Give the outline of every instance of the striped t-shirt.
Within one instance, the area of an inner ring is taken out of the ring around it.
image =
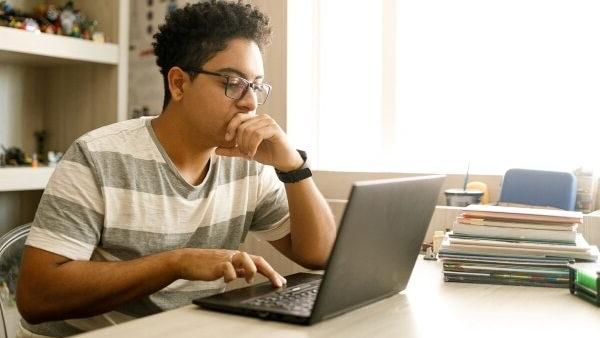
[[[160,144],[150,123],[151,117],[117,123],[91,131],[74,142],[58,165],[43,194],[26,244],[76,260],[111,261],[129,260],[156,253],[179,248],[209,248],[238,249],[249,231],[268,241],[280,239],[289,233],[289,211],[284,186],[277,178],[272,167],[244,159],[224,157],[212,154],[207,175],[201,184],[194,187],[184,180]],[[23,323],[24,327],[35,333],[47,335],[66,335],[102,326],[115,321],[147,315],[188,304],[195,298],[222,292],[226,284],[221,279],[213,282],[189,281],[179,280],[150,296],[133,301],[110,313],[92,318],[45,323],[38,325]]]

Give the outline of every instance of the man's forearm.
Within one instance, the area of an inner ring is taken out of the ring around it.
[[[290,210],[291,230],[291,245],[293,254],[297,261],[303,265],[310,268],[319,269],[323,268],[327,261],[335,239],[336,233],[335,222],[329,206],[311,178],[298,182],[285,185]]]
[[[19,284],[19,289],[17,293],[19,307],[25,318],[32,323],[69,318],[86,317],[103,313],[114,309],[125,303],[135,299],[155,292],[165,287],[177,279],[177,274],[172,264],[177,260],[177,251],[166,252],[129,261],[113,262],[68,261],[51,268],[41,266],[35,263],[35,256],[27,249],[24,256],[24,269],[20,276],[31,274],[36,276],[35,286],[28,282],[29,287]],[[41,273],[36,273],[36,268],[49,269]],[[28,248],[32,250],[40,250],[33,248]]]
[[[256,273],[260,273],[269,279],[274,287],[279,287],[286,282],[263,258],[235,250],[186,248],[161,253],[123,262],[103,262],[73,261],[63,256],[32,247],[26,246],[17,291],[17,304],[21,313],[26,320],[34,324],[39,322],[92,316],[116,309],[123,304],[158,291],[178,279],[189,280],[214,281],[222,278],[226,283],[243,276],[248,282],[252,281]]]

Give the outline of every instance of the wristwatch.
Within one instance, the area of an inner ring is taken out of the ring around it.
[[[297,169],[287,172],[283,172],[275,169],[277,175],[280,181],[284,183],[295,183],[310,177],[313,175],[309,167],[309,163],[306,152],[302,150],[297,150],[297,151],[303,160],[303,164]]]

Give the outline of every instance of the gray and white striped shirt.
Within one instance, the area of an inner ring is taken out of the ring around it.
[[[74,142],[58,165],[43,194],[26,244],[76,260],[111,261],[129,260],[156,253],[183,247],[237,249],[250,231],[267,241],[280,239],[289,233],[289,211],[284,186],[277,178],[273,168],[253,161],[212,155],[206,177],[200,185],[192,186],[185,181],[169,158],[156,137],[150,123],[151,117],[120,122],[91,131]],[[131,302],[111,313],[88,319],[46,323],[35,325],[23,323],[26,328],[35,333],[49,335],[65,335],[102,326],[102,316],[109,322],[146,315],[188,304],[195,298],[222,292],[225,286],[223,279],[212,282],[188,281],[179,280],[148,297]]]

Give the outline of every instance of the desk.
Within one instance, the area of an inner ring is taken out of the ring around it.
[[[570,337],[583,333],[590,337],[600,335],[600,309],[570,294],[567,289],[452,283],[443,282],[440,262],[424,261],[420,256],[407,289],[395,296],[312,326],[299,326],[207,311],[192,305],[84,334],[78,337],[98,338],[105,337],[269,337],[410,337],[461,337]]]

